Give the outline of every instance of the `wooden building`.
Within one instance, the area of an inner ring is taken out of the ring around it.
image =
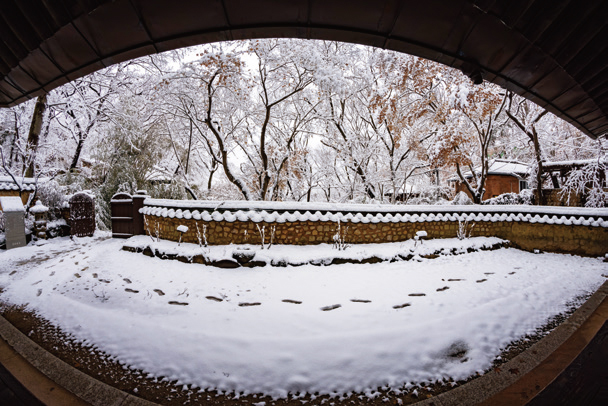
[[[527,178],[530,167],[527,164],[512,160],[495,159],[490,161],[485,186],[485,192],[483,196],[483,200],[487,200],[505,193],[519,193],[523,190],[528,188]],[[453,188],[455,194],[461,191],[465,192],[470,198],[471,196],[465,184],[461,182],[460,178],[457,176],[450,178],[448,182]],[[463,174],[469,182],[474,183],[472,174],[470,171]],[[475,171],[478,177],[481,173],[481,167],[476,167]]]

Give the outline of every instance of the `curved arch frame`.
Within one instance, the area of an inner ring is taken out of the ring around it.
[[[0,106],[12,106],[101,68],[136,57],[192,45],[228,40],[277,37],[335,40],[356,43],[403,52],[427,58],[461,70],[476,82],[484,79],[498,84],[539,104],[594,138],[608,133],[608,10],[604,0],[587,0],[583,6],[578,0],[231,0],[54,0],[4,0],[0,6]]]

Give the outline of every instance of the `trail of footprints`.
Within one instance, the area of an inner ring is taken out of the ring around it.
[[[325,312],[335,310],[341,308],[342,304],[332,304],[320,308],[320,310]],[[239,302],[238,307],[252,307],[261,306],[262,302]],[[223,302],[226,298],[225,296],[221,297],[213,296],[205,296],[205,299],[215,302]],[[303,303],[303,301],[291,299],[281,299],[283,303],[299,305]],[[391,307],[396,310],[406,308],[413,304],[409,302],[398,304]],[[483,272],[486,277],[475,281],[478,283],[482,283],[487,281],[490,276],[496,274],[493,272]],[[370,303],[373,301],[366,299],[354,298],[349,301],[356,303]],[[167,303],[171,305],[186,306],[190,303],[172,300]],[[466,279],[458,278],[451,278],[447,279],[442,279],[442,281],[453,282],[459,282],[466,281]],[[409,297],[422,297],[426,296],[426,293],[417,292],[408,294]],[[112,281],[105,279],[99,279],[97,273],[92,273],[93,278],[97,278],[100,282],[109,283]],[[125,292],[137,294],[141,291],[129,288],[124,288]],[[451,288],[447,285],[436,289],[436,292],[442,292]],[[164,296],[165,294],[161,289],[154,289],[153,292],[157,293],[158,296]],[[132,284],[131,280],[127,278],[123,278],[123,281],[127,284]],[[514,275],[516,271],[508,272],[508,275]],[[78,279],[81,275],[75,274]],[[520,269],[520,267],[516,267],[515,269]],[[82,271],[86,271],[85,267]]]

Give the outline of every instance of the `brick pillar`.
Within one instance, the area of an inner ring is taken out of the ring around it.
[[[139,191],[138,190],[134,196],[133,194],[133,235],[145,235],[143,215],[139,211],[144,205],[144,200],[149,197],[144,189]]]

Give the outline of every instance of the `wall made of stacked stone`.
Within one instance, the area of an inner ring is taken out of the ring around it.
[[[199,238],[211,245],[234,244],[261,244],[261,234],[264,234],[265,243],[283,244],[302,245],[327,243],[332,244],[336,235],[340,235],[343,242],[350,244],[398,242],[414,238],[417,231],[426,231],[429,238],[453,238],[457,236],[460,224],[456,221],[399,222],[391,223],[361,223],[343,222],[339,224],[334,222],[308,221],[273,223],[245,221],[206,221],[190,219],[180,219],[146,215],[145,220],[147,234],[169,240],[178,241],[181,235],[177,230],[178,226],[185,225],[189,230],[181,236],[184,242],[199,243]],[[493,236],[509,240],[516,246],[529,251],[537,250],[595,256],[608,254],[608,228],[587,226],[551,224],[539,224],[526,222],[490,221],[481,221],[467,224],[466,233],[470,236]]]

